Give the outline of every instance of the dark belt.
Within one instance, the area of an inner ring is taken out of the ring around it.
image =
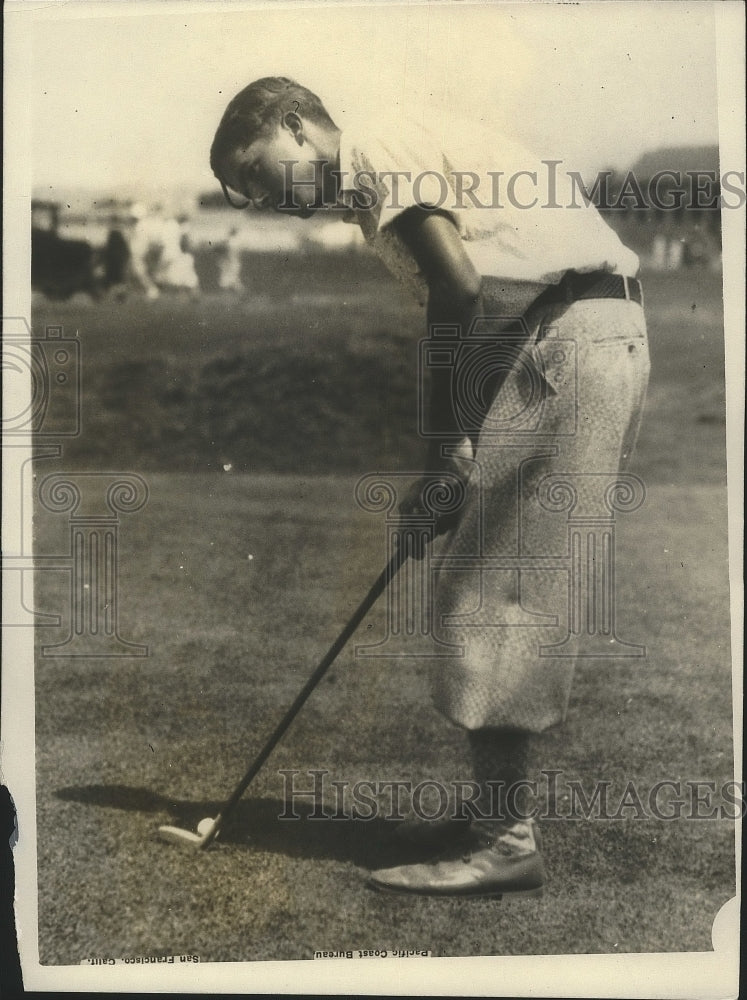
[[[557,285],[548,287],[533,305],[540,302],[544,305],[559,303],[571,304],[576,301],[588,299],[624,299],[642,305],[643,301],[642,287],[637,279],[600,271],[589,273],[580,273],[568,270]]]

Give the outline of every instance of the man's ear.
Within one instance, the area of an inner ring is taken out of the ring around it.
[[[299,145],[302,145],[305,140],[303,122],[296,112],[291,111],[284,114],[282,121],[282,127],[290,131]]]

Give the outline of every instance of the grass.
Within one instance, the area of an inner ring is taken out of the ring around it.
[[[236,471],[327,473],[374,468],[417,468],[422,460],[422,443],[416,435],[418,342],[425,334],[424,314],[361,253],[310,260],[261,259],[253,269],[254,292],[242,298],[207,294],[196,302],[177,297],[96,304],[86,298],[60,303],[39,302],[33,317],[37,336],[49,325],[63,325],[67,337],[77,333],[81,345],[83,434],[65,444],[67,467],[103,468],[115,453],[120,467],[153,471],[216,471],[230,461]],[[724,478],[724,357],[719,274],[710,271],[647,275],[645,285],[651,336],[653,375],[637,465],[644,478],[709,482]],[[339,272],[344,267],[347,281],[340,292]]]
[[[121,520],[120,631],[124,639],[149,644],[148,658],[115,660],[38,657],[36,677],[40,952],[44,964],[76,963],[87,957],[198,954],[204,962],[307,959],[318,949],[425,948],[447,956],[709,950],[712,918],[734,891],[734,825],[728,821],[578,820],[542,824],[550,881],[543,899],[507,904],[379,896],[365,888],[365,870],[400,860],[388,822],[313,821],[302,803],[300,821],[279,821],[286,789],[278,770],[327,768],[336,780],[452,780],[469,776],[464,736],[442,720],[424,697],[426,665],[420,660],[355,658],[351,644],[300,715],[211,851],[189,856],[155,839],[156,826],[169,821],[194,829],[201,817],[214,814],[385,561],[383,524],[352,502],[356,477],[388,459],[404,461],[409,445],[375,439],[376,416],[384,412],[391,428],[405,425],[410,415],[392,384],[376,382],[380,408],[353,422],[361,403],[312,389],[304,378],[317,362],[298,329],[313,330],[323,357],[334,359],[342,382],[359,359],[366,372],[392,370],[395,386],[422,319],[414,309],[397,326],[398,304],[388,286],[358,284],[354,334],[324,298],[334,274],[320,278],[317,303],[288,296],[282,312],[260,297],[229,309],[224,301],[39,305],[35,323],[62,322],[79,330],[84,353],[85,424],[73,465],[141,470],[151,490],[145,509]],[[647,503],[619,521],[618,619],[621,638],[647,644],[647,659],[579,665],[567,722],[538,741],[536,765],[562,769],[565,779],[608,780],[618,799],[630,779],[647,789],[660,779],[727,781],[732,772],[723,406],[723,349],[717,276],[665,275],[646,282],[653,363],[652,388],[635,470],[647,482]],[[250,357],[294,374],[284,393],[277,388],[262,447],[249,444],[245,462],[198,444],[206,432],[198,415],[168,447],[149,393],[100,396],[102,384],[117,390],[119,364],[202,374],[188,406],[218,407],[222,399],[206,392],[205,369],[236,358],[224,371],[245,377]],[[64,516],[37,518],[37,552],[65,551],[68,528]],[[66,586],[62,574],[39,573],[37,605],[44,612],[64,609]],[[378,604],[355,639],[370,643],[385,634],[384,602]],[[339,439],[323,440],[330,426],[341,428]],[[222,472],[223,458],[234,459],[234,471]],[[317,422],[326,403],[330,423]]]
[[[422,462],[422,450],[414,429],[417,410],[417,341],[422,335],[423,312],[382,276],[379,265],[360,254],[332,255],[307,260],[257,257],[251,272],[251,292],[242,298],[208,293],[195,302],[178,297],[97,304],[82,296],[74,301],[40,304],[35,312],[35,330],[62,323],[67,336],[79,333],[82,360],[81,389],[84,430],[66,449],[66,460],[79,468],[100,468],[115,451],[129,468],[211,471],[230,461],[237,471],[328,472],[359,469],[362,455],[375,464]],[[341,289],[339,275],[343,267],[347,280]]]

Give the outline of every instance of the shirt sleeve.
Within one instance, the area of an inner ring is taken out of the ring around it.
[[[450,169],[443,152],[425,129],[409,123],[405,127],[385,133],[376,133],[364,144],[352,150],[353,178],[348,178],[360,199],[370,206],[370,211],[378,230],[388,226],[403,212],[412,207],[447,208],[455,196],[450,183]]]
[[[427,285],[412,254],[391,225],[404,212],[413,207],[438,208],[448,211],[454,196],[449,184],[449,170],[443,153],[426,131],[409,122],[406,127],[371,132],[362,143],[351,141],[347,154],[348,175],[342,178],[342,201],[353,210],[365,240],[393,275],[409,287],[422,304],[427,300]]]
[[[365,240],[394,276],[419,289],[419,297],[424,300],[425,281],[405,243],[399,237],[392,223],[404,212],[416,206],[441,210],[449,215],[478,274],[514,281],[556,283],[567,270],[608,272],[635,275],[639,262],[594,207],[574,204],[570,176],[563,165],[557,176],[557,202],[546,191],[548,164],[506,136],[493,131],[486,139],[477,128],[465,136],[464,128],[444,122],[425,123],[382,120],[344,134],[341,147],[342,201],[354,210]],[[479,182],[479,198],[465,197],[464,178]]]

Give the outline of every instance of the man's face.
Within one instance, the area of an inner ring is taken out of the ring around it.
[[[291,127],[283,121],[273,130],[252,142],[248,147],[235,149],[226,156],[221,164],[220,174],[228,189],[233,201],[239,204],[244,200],[261,209],[269,208],[279,212],[306,218],[313,214],[314,206],[320,207],[323,199],[323,175],[321,166],[316,148],[305,136],[301,128]]]

